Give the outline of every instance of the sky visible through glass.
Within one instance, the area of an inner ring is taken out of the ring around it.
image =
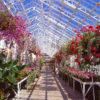
[[[51,57],[61,46],[61,45],[65,43],[76,35],[77,34],[73,31],[80,28],[83,26],[88,25],[92,25],[94,26],[100,23],[100,6],[97,6],[97,3],[100,2],[100,0],[2,0],[9,10],[13,15],[19,15],[23,17],[27,22],[28,29],[33,35],[37,41],[37,45],[38,43],[42,51],[50,55]]]

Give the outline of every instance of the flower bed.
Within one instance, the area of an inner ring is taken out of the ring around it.
[[[95,79],[96,75],[95,74],[91,72],[83,71],[73,68],[69,67],[68,67],[64,69],[63,68],[62,73],[67,74],[70,76],[73,76],[78,78],[82,80],[83,81],[92,81],[92,77],[93,78]]]
[[[60,70],[62,74],[61,75],[60,73],[61,77],[65,78],[64,75],[66,75],[66,77],[68,80],[68,82],[69,86],[70,86],[74,89],[81,93],[83,93],[83,88],[80,86],[83,85],[81,86],[85,85],[85,92],[86,96],[84,96],[88,99],[94,100],[93,99],[93,91],[92,91],[93,88],[91,84],[94,84],[94,89],[96,98],[96,100],[100,100],[97,98],[99,98],[100,88],[96,83],[99,83],[96,81],[99,81],[100,83],[100,76],[96,76],[94,73],[90,72],[83,71],[70,67],[66,67],[68,68],[61,68]],[[88,92],[88,90],[91,86],[92,89],[91,88]],[[98,90],[95,88],[96,87],[98,87]],[[92,79],[93,77],[93,81],[92,83]],[[74,79],[74,83],[73,81]],[[86,93],[87,91],[87,95]]]
[[[83,71],[73,68],[68,67],[67,70],[69,73],[80,78],[83,78],[88,79],[95,76],[96,75],[90,72]]]

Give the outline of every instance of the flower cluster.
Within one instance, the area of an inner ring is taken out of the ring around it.
[[[55,59],[55,61],[58,63],[60,63],[62,58],[62,52],[60,50],[57,54],[56,52]]]
[[[82,26],[81,32],[85,33],[84,32],[90,33],[91,32],[95,32],[95,28],[92,26],[84,26],[83,28]]]
[[[64,55],[67,55],[67,57],[71,55],[75,55],[76,59],[75,60],[79,66],[83,65],[82,67],[84,66],[91,65],[96,63],[97,65],[96,59],[98,59],[99,57],[100,60],[100,29],[100,25],[95,26],[97,27],[89,26],[85,26],[81,28],[83,29],[77,30],[79,31],[75,30],[76,34],[77,32],[76,37],[74,37],[71,41],[67,42],[66,48],[64,45],[64,48],[67,49],[63,51],[65,52]],[[60,54],[61,52],[60,50],[57,54],[57,55],[62,55]],[[61,56],[60,57],[58,56],[54,56],[58,59],[59,58],[61,58]],[[100,62],[100,61],[99,59],[99,64]],[[86,67],[82,68],[84,69]]]
[[[77,45],[78,47],[78,42],[77,42],[74,40],[72,40],[70,46],[70,51],[72,51],[72,54],[77,54],[78,52]]]
[[[87,26],[83,27],[80,31],[80,33],[78,32],[75,39],[75,44],[74,42],[73,49],[74,47],[79,49],[77,50],[80,51],[82,54],[87,56],[90,52],[95,55],[99,52],[100,46],[100,25],[99,25],[95,27],[91,26]],[[76,43],[80,45],[78,45],[76,47]],[[83,35],[80,34],[83,33]]]
[[[90,79],[90,78],[95,76],[96,75],[90,72],[83,71],[73,68],[69,67],[66,69],[68,73],[79,78],[80,78],[84,79],[82,78],[86,79]]]
[[[37,46],[35,42],[35,38],[34,40],[31,33],[27,31],[26,27],[27,27],[26,21],[24,20],[19,16],[13,16],[8,13],[4,12],[0,12],[0,39],[5,39],[7,41],[15,41],[18,45],[19,49],[23,51],[26,47],[27,49],[27,50],[32,52],[36,54],[36,55],[40,55],[41,54],[40,50]]]
[[[13,40],[11,41],[15,40],[16,42],[16,43],[20,44],[22,39],[22,37],[26,36],[27,34],[27,36],[31,34],[26,30],[26,21],[21,18],[22,17],[17,16],[13,16],[8,13],[4,12],[0,12],[0,37],[5,38],[7,39],[5,40],[11,40],[9,41]]]
[[[31,67],[27,67],[23,70],[26,70],[28,73],[32,71],[33,69],[33,67],[29,66]]]

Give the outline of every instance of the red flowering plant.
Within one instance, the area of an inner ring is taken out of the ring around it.
[[[70,41],[66,43],[67,44],[62,47],[62,51],[64,52],[66,56],[71,55],[72,55],[72,51],[70,51],[71,43],[71,41]]]
[[[72,54],[77,54],[78,52],[78,47],[77,49],[78,45],[78,44],[77,40],[76,42],[74,38],[71,42],[70,49],[72,52]]]
[[[60,51],[56,53],[55,57],[56,63],[60,64],[60,63],[62,59],[63,54],[61,50]]]
[[[81,59],[81,55],[78,54],[75,60],[76,63],[77,61],[78,66],[80,66],[82,62]]]
[[[91,26],[84,26],[86,27],[82,27],[82,29],[81,29],[79,34],[79,31],[77,37],[76,35],[76,40],[75,42],[79,44],[77,48],[78,48],[77,59],[75,60],[80,66],[80,68],[84,70],[85,69],[89,69],[90,66],[92,66],[90,65],[94,63],[94,60],[92,59],[96,58],[100,58],[100,26],[95,27]],[[82,34],[84,35],[79,35]],[[80,58],[79,56],[80,54]]]
[[[71,55],[75,54],[74,55],[78,54],[79,46],[79,44],[81,40],[83,37],[80,33],[77,33],[76,37],[71,40],[68,45],[70,53]]]
[[[75,63],[76,61],[79,67],[79,70],[74,68],[70,68],[68,67],[63,69],[64,73],[70,73],[68,74],[79,78],[83,80],[86,79],[84,80],[89,80],[93,77],[96,76],[91,72],[89,72],[91,67],[93,64],[100,64],[100,25],[99,25],[95,27],[91,26],[89,26],[83,27],[80,31],[80,33],[78,30],[76,37],[74,38],[70,41],[68,43],[64,49],[65,49],[64,52],[65,53],[66,51],[66,55],[64,56],[75,55],[76,59],[75,58]],[[97,60],[98,62],[98,63],[95,61]],[[99,59],[99,62],[98,60],[97,59]]]

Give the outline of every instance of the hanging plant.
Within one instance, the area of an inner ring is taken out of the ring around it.
[[[10,17],[7,12],[1,12],[0,10],[0,29],[1,31],[6,30],[9,26],[10,21]]]
[[[21,17],[17,16],[13,16],[8,13],[4,12],[0,12],[0,36],[3,38],[7,38],[5,39],[10,41],[15,40],[18,44],[20,42],[21,38],[25,35],[29,34],[26,30],[26,24],[25,19],[24,21]]]

